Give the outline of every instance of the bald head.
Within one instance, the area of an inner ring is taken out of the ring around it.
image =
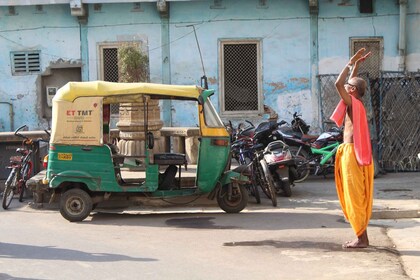
[[[361,78],[357,77],[355,77],[351,79],[350,78],[349,83],[350,83],[355,86],[358,92],[359,97],[362,98],[364,96],[366,89],[367,85],[365,80]]]

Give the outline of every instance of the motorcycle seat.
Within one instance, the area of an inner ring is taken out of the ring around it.
[[[318,135],[314,135],[304,134],[301,139],[303,140],[301,141],[308,142],[313,142],[320,136]]]

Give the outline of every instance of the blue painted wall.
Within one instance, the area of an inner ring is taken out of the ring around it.
[[[222,9],[212,9],[213,1],[183,1],[170,3],[169,33],[170,47],[170,79],[172,84],[199,84],[203,73],[195,38],[191,24],[195,24],[210,88],[216,88],[216,94],[212,99],[219,109],[219,39],[259,39],[262,43],[262,59],[264,103],[276,110],[282,119],[290,120],[293,112],[302,112],[304,118],[317,126],[317,92],[311,92],[311,22],[307,0],[290,1],[286,0],[267,1],[269,8],[260,8],[257,0],[224,0]],[[11,76],[10,52],[32,49],[41,51],[41,62],[43,71],[50,63],[60,59],[74,61],[81,60],[80,26],[76,17],[70,15],[70,5],[44,5],[44,13],[35,13],[35,6],[16,6],[17,16],[8,16],[8,7],[0,5],[0,102],[9,102],[13,104],[15,127],[27,123],[31,129],[48,128],[48,123],[39,116],[40,101],[37,95],[37,75]],[[319,61],[318,65],[320,74],[338,73],[349,58],[349,37],[384,37],[383,70],[398,70],[399,7],[395,1],[374,1],[374,14],[360,14],[356,0],[344,0],[319,1],[318,30]],[[93,5],[89,4],[89,15],[86,27],[88,61],[83,61],[89,80],[99,79],[99,44],[134,40],[145,42],[149,53],[151,82],[162,83],[162,48],[161,19],[154,2],[141,2],[142,12],[132,12],[133,3],[103,4],[100,12],[94,12]],[[420,0],[409,0],[407,20],[407,70],[416,71],[420,66]],[[173,102],[173,125],[195,126],[198,122],[194,117],[196,108]],[[10,127],[7,105],[0,104],[0,132]]]

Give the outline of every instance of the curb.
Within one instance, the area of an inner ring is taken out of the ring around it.
[[[397,219],[420,218],[420,210],[373,210],[372,213],[371,219]]]

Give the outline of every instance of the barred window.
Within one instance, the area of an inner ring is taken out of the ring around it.
[[[101,63],[100,67],[101,71],[100,75],[102,80],[110,82],[118,82],[119,78],[118,65],[118,45],[104,45],[100,47]],[[118,116],[119,112],[119,104],[111,104],[110,108],[110,112],[112,116]]]
[[[261,74],[260,41],[251,40],[244,40],[240,41],[221,41],[220,48],[221,57],[220,70],[221,91],[220,98],[221,111],[222,115],[237,115],[246,113],[251,114],[256,114],[262,112],[262,105]]]
[[[351,38],[350,41],[351,49],[350,57],[354,55],[358,50],[365,47],[367,52],[371,51],[372,53],[370,57],[364,62],[359,66],[358,73],[369,73],[369,78],[374,79],[379,78],[382,63],[383,53],[383,38]]]
[[[40,52],[38,51],[26,51],[22,52],[12,52],[11,54],[12,66],[12,74],[15,75],[22,75],[39,73],[41,71],[40,62]]]

